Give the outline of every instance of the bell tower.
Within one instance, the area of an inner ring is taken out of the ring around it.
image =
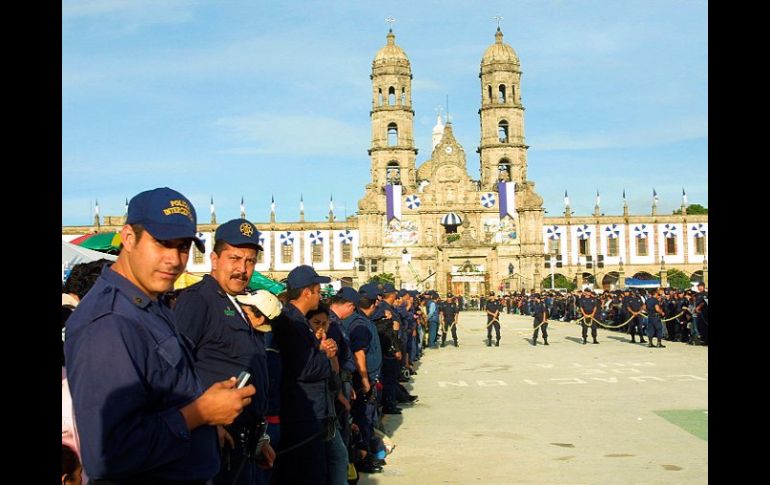
[[[368,152],[371,160],[372,182],[374,188],[380,188],[389,183],[402,185],[405,194],[416,190],[415,162],[417,151],[414,144],[413,127],[414,111],[412,107],[411,88],[412,77],[410,63],[403,49],[395,44],[395,36],[390,28],[387,37],[387,44],[378,51],[372,63],[372,109],[370,113],[372,130],[371,143]]]
[[[521,93],[520,88],[521,74],[519,58],[511,46],[503,42],[503,34],[498,26],[495,36],[495,43],[488,47],[482,58],[479,77],[481,81],[481,107],[479,111],[481,127],[481,138],[479,148],[481,171],[480,178],[482,190],[493,190],[498,181],[508,181],[520,184],[526,180],[527,152],[524,135],[524,108],[521,102]]]

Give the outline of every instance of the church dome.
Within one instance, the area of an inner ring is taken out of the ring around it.
[[[408,58],[405,52],[402,48],[395,44],[395,36],[390,30],[387,36],[387,44],[377,52],[373,62],[375,64],[385,63],[389,61],[404,61],[409,64]]]
[[[512,63],[518,65],[520,64],[519,58],[513,48],[508,44],[503,42],[503,34],[498,27],[495,37],[495,43],[487,48],[482,58],[481,64],[483,65],[495,63]]]

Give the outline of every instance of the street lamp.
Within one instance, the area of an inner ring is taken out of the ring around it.
[[[552,256],[551,259],[551,265],[550,263],[551,269],[551,289],[554,290],[555,288],[555,270],[556,258],[558,251],[557,247],[553,246],[551,249]]]

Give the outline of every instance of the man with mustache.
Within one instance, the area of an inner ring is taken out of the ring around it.
[[[251,403],[232,424],[218,430],[222,457],[220,473],[213,479],[215,485],[232,483],[237,474],[239,484],[259,483],[257,461],[261,461],[264,467],[271,467],[275,454],[263,433],[269,383],[267,371],[267,358],[264,343],[255,333],[249,320],[236,300],[236,296],[244,293],[254,271],[258,252],[263,249],[259,242],[260,233],[252,223],[244,219],[233,219],[219,226],[215,233],[215,243],[211,255],[212,271],[199,282],[182,291],[174,308],[180,332],[192,341],[196,369],[204,383],[221,381],[224,376],[236,375],[245,370],[251,374],[251,383],[258,389]],[[260,449],[260,456],[253,456],[255,449]],[[261,449],[254,446],[262,439]]]
[[[106,267],[67,321],[65,347],[69,382],[80,441],[83,465],[94,485],[131,483],[153,485],[173,483],[203,484],[215,475],[220,465],[214,425],[230,424],[250,401],[255,391],[254,385],[234,390],[236,373],[221,373],[221,378],[204,384],[196,373],[188,343],[177,331],[176,320],[163,295],[173,289],[174,283],[186,266],[192,244],[204,252],[204,243],[196,236],[196,212],[190,201],[177,191],[165,187],[143,192],[132,198],[128,206],[126,223],[121,230],[121,247],[117,261]]]

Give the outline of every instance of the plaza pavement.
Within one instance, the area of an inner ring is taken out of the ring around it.
[[[549,325],[549,346],[530,345],[532,317],[502,314],[502,346],[486,348],[486,320],[482,312],[461,312],[458,326],[459,348],[452,346],[425,352],[413,384],[406,384],[411,393],[419,395],[419,403],[403,407],[403,415],[386,415],[384,426],[397,446],[380,474],[363,475],[358,484],[707,484],[708,348],[664,341],[665,349],[630,343],[628,335],[599,328],[598,345],[582,343],[578,324],[557,322]]]

